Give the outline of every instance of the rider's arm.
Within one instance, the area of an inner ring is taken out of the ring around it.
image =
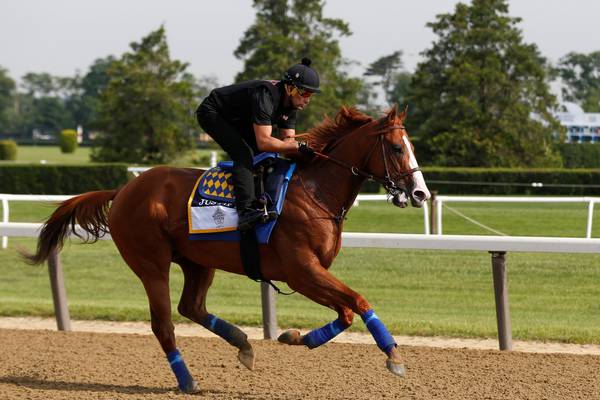
[[[276,152],[286,154],[297,154],[298,144],[295,140],[288,140],[284,141],[272,136],[272,117],[274,110],[273,99],[271,94],[265,87],[261,87],[255,90],[251,99],[253,122],[253,126],[258,150],[262,152]],[[294,125],[292,120],[289,125],[279,124],[280,129],[290,130]]]
[[[276,152],[286,154],[296,154],[298,149],[298,143],[292,138],[292,140],[281,140],[271,136],[272,132],[272,125],[263,125],[253,124],[258,150],[262,152]]]
[[[280,128],[279,130],[280,134],[282,140],[285,141],[295,140],[295,129],[291,128],[292,129],[288,128],[284,129]]]

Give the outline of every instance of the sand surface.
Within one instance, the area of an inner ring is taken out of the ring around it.
[[[408,369],[406,378],[395,377],[385,369],[385,357],[375,345],[358,343],[331,343],[314,350],[283,345],[272,341],[251,339],[257,355],[255,371],[246,370],[236,359],[236,350],[219,338],[198,336],[204,329],[188,326],[193,336],[186,335],[182,327],[178,326],[178,346],[202,390],[197,396],[183,395],[174,390],[176,383],[156,339],[148,333],[148,325],[140,324],[145,333],[58,332],[54,330],[34,329],[9,329],[7,319],[1,319],[0,332],[0,399],[168,399],[172,398],[233,399],[600,399],[600,356],[588,354],[535,353],[520,351],[507,352],[465,348],[448,348],[401,344],[401,351]],[[141,329],[135,324],[114,324],[112,332],[119,326],[124,330]],[[366,341],[364,335],[357,335],[355,342]],[[74,322],[72,327],[78,331],[78,323]],[[250,334],[262,336],[260,330]],[[22,318],[21,322],[34,322]]]
[[[394,338],[399,345],[450,348],[466,348],[473,349],[496,350],[500,347],[497,339],[475,339],[461,338],[398,336]],[[81,321],[73,320],[71,324],[72,331],[82,332],[113,333],[131,333],[147,335],[152,335],[149,323],[141,322],[118,322],[85,320]],[[550,342],[521,341],[515,340],[513,344],[513,350],[522,352],[580,354],[600,355],[600,345],[581,345]],[[48,318],[24,317],[0,317],[0,329],[57,330],[56,320]],[[177,337],[215,337],[212,333],[193,323],[175,324],[175,329]],[[352,332],[344,332],[332,341],[342,343],[374,344],[373,338],[368,334]],[[242,327],[243,331],[252,339],[259,340],[264,338],[263,329],[254,327]],[[284,331],[279,329],[279,333]]]

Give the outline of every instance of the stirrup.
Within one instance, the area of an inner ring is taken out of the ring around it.
[[[252,209],[253,208],[248,208],[243,210],[240,214],[238,218],[238,230],[242,231],[250,229],[258,222],[263,221],[264,215],[262,210]]]

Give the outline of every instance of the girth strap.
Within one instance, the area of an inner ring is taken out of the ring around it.
[[[260,259],[257,239],[253,228],[245,231],[240,231],[240,247],[242,264],[246,275],[251,279],[256,281],[263,280],[260,270]]]
[[[274,290],[279,294],[290,295],[296,292],[294,291],[287,293],[282,291],[270,280],[264,278],[260,270],[260,256],[258,247],[259,245],[253,228],[245,231],[240,231],[240,247],[241,259],[245,274],[251,279],[257,282],[261,281],[267,283],[274,288]]]

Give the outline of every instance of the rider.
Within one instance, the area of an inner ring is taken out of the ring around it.
[[[314,93],[319,93],[319,77],[316,71],[310,67],[311,59],[303,58],[301,62],[288,69],[281,81],[254,80],[215,89],[209,95],[200,105],[196,112],[197,119],[200,125],[233,160],[232,178],[234,187],[238,217],[238,230],[248,230],[262,217],[263,212],[257,209],[253,175],[252,171],[254,155],[260,152],[276,152],[286,154],[312,154],[312,150],[294,139],[295,135],[296,112],[306,107]],[[274,124],[279,128],[281,140],[271,136]]]

